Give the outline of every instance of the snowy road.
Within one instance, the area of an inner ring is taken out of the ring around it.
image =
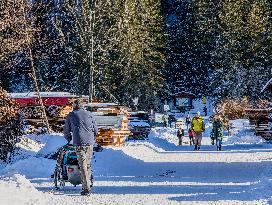
[[[34,185],[36,193],[35,204],[68,204],[151,204],[245,204],[271,204],[270,199],[272,195],[272,174],[271,170],[272,146],[267,144],[231,145],[223,147],[225,151],[219,153],[214,151],[214,147],[210,146],[208,138],[204,139],[204,143],[203,150],[198,152],[191,151],[193,148],[187,145],[177,148],[174,136],[168,133],[168,138],[159,136],[154,133],[150,138],[149,142],[130,142],[126,146],[117,148],[108,148],[96,154],[96,162],[93,161],[94,174],[95,178],[94,186],[91,197],[85,197],[79,196],[81,187],[74,187],[68,184],[65,188],[59,191],[52,190],[52,180],[48,178],[54,166],[54,161],[42,158],[29,158],[12,165],[21,175],[25,175],[27,179],[21,181],[30,181],[32,186]],[[22,166],[25,164],[30,165],[34,165],[40,168],[30,170],[26,168],[19,168],[18,163]],[[10,183],[4,181],[8,186],[14,186]]]

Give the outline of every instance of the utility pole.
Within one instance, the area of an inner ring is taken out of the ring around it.
[[[91,37],[91,49],[89,51],[89,67],[90,65],[89,76],[90,80],[89,85],[89,103],[91,103],[93,102],[94,88],[94,35],[95,17],[95,0],[92,0],[91,7],[90,15],[89,18],[90,22],[89,29],[91,29],[91,33],[90,31]]]

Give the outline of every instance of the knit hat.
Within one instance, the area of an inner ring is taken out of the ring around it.
[[[81,108],[82,106],[81,101],[78,99],[74,101],[73,104],[73,108]]]

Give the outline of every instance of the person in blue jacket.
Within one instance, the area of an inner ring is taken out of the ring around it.
[[[73,110],[67,117],[65,121],[64,132],[64,136],[68,143],[74,145],[80,169],[81,176],[82,190],[81,195],[89,195],[91,190],[90,189],[92,185],[91,182],[92,170],[90,162],[93,155],[93,147],[95,143],[97,132],[98,134],[98,129],[93,116],[92,113],[82,108],[80,101],[76,100],[73,104]]]

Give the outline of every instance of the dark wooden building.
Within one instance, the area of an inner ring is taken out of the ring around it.
[[[197,96],[193,94],[188,92],[180,92],[173,94],[174,106],[178,109],[182,111],[184,111],[189,110],[193,108],[193,99],[197,98],[195,97]]]

